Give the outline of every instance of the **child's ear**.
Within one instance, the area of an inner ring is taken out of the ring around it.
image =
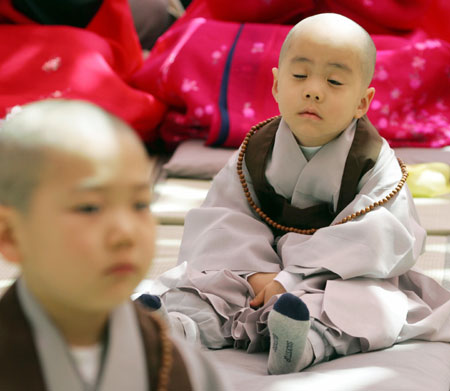
[[[273,77],[273,81],[272,92],[274,99],[278,102],[277,98],[278,94],[278,68],[274,67],[275,68],[272,68]]]
[[[14,222],[17,216],[17,212],[11,208],[6,206],[0,205],[0,254],[7,260],[14,263],[21,263],[21,254],[16,236],[16,231]]]
[[[355,118],[360,118],[364,116],[367,112],[370,106],[370,104],[374,96],[375,92],[375,88],[371,87],[366,89],[364,96],[363,96],[357,109],[355,114]]]

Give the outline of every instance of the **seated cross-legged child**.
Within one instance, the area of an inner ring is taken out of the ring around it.
[[[215,178],[203,206],[188,212],[177,268],[159,279],[169,288],[162,296],[163,305],[154,308],[169,318],[171,327],[211,348],[219,348],[229,345],[252,352],[268,350],[268,373],[275,374],[293,372],[339,356],[379,349],[413,338],[434,341],[450,341],[450,293],[434,281],[412,268],[423,249],[426,233],[419,223],[413,201],[405,183],[407,171],[365,116],[375,92],[370,85],[375,66],[376,50],[372,40],[365,30],[348,18],[335,14],[319,14],[300,21],[289,33],[281,49],[278,67],[273,69],[273,95],[278,103],[281,115],[253,127],[234,156]]]
[[[189,390],[226,390],[215,368],[184,341],[178,342],[169,335],[163,323],[141,304],[132,302],[129,297],[148,269],[154,250],[155,225],[149,210],[151,179],[148,156],[136,135],[125,123],[86,101],[48,100],[25,105],[20,112],[4,121],[0,129],[0,251],[6,259],[20,265],[21,275],[0,300],[0,390],[100,391]]]

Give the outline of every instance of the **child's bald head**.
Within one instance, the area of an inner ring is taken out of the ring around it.
[[[349,45],[358,50],[359,54],[363,78],[364,88],[367,88],[371,82],[374,72],[376,57],[376,49],[373,41],[369,34],[359,25],[350,19],[339,14],[325,13],[309,17],[301,21],[292,28],[288,34],[281,48],[279,59],[279,69],[288,52],[293,40],[300,39],[304,35],[313,36],[319,41],[331,41],[337,44],[348,47]]]
[[[150,211],[151,189],[151,169],[146,151],[136,134],[125,123],[96,106],[86,102],[70,100],[48,100],[25,105],[20,112],[5,121],[0,132],[0,251],[5,258],[21,266],[23,281],[60,328],[69,344],[87,345],[97,341],[111,311],[126,300],[144,276],[153,256],[154,222]],[[81,316],[98,325],[90,332],[86,327],[76,331],[71,325]]]
[[[66,153],[88,158],[100,158],[114,155],[118,148],[118,133],[128,132],[131,137],[136,137],[130,128],[123,122],[95,105],[84,101],[51,99],[25,105],[18,113],[3,122],[0,132],[0,204],[14,207],[25,213],[33,191],[40,182],[52,155],[60,153]]]

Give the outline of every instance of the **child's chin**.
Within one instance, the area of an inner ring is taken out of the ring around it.
[[[133,289],[126,289],[118,291],[104,296],[98,303],[98,307],[104,310],[110,311],[124,303],[129,300],[134,291]]]

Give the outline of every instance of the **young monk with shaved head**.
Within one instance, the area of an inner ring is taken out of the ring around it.
[[[212,348],[230,345],[253,352],[269,349],[268,372],[272,374],[290,373],[339,356],[379,349],[409,339],[448,340],[445,330],[449,328],[450,294],[431,279],[411,269],[423,249],[425,232],[419,223],[411,196],[405,184],[407,172],[385,140],[381,138],[366,116],[375,91],[370,85],[375,65],[375,47],[367,32],[348,18],[335,14],[319,14],[303,20],[292,29],[282,47],[278,67],[273,69],[273,93],[282,115],[254,126],[245,139],[239,151],[215,178],[204,204],[187,215],[177,270],[160,279],[171,288],[163,295],[160,312],[167,311],[172,327]]]
[[[273,69],[274,80],[273,94],[279,105],[281,115],[300,144],[307,147],[321,146],[332,140],[350,125],[351,121],[365,116],[375,92],[374,87],[369,87],[374,71],[376,55],[376,50],[372,40],[364,29],[352,21],[342,16],[333,14],[319,14],[297,24],[289,33],[281,49],[278,68]],[[299,105],[299,96],[303,96],[305,103]]]
[[[148,157],[139,139],[128,125],[98,107],[86,102],[63,100],[47,100],[26,105],[16,114],[2,123],[0,130],[0,251],[6,259],[19,265],[22,273],[17,281],[0,300],[0,389],[12,391],[30,390],[69,391],[226,390],[216,371],[199,353],[172,339],[161,321],[151,315],[147,309],[131,302],[129,298],[136,286],[145,275],[153,256],[155,227],[149,208],[151,179]]]

